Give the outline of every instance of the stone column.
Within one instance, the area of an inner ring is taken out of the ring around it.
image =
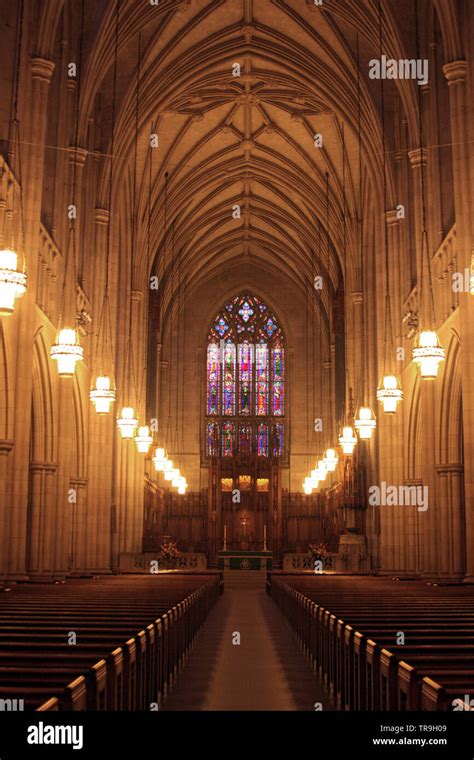
[[[113,467],[115,440],[115,421],[119,411],[117,402],[112,404],[108,415],[98,415],[89,401],[89,413],[88,458],[87,471],[88,477],[87,494],[81,493],[81,499],[85,496],[86,500],[78,515],[82,514],[86,528],[85,538],[87,545],[79,554],[75,562],[75,570],[86,574],[109,573],[111,568],[111,513],[113,501],[114,478]],[[102,312],[105,292],[105,271],[107,255],[107,226],[109,222],[109,213],[107,209],[95,208],[95,228],[94,251],[90,266],[91,290],[90,294],[97,332]],[[104,355],[105,342],[102,334],[100,343],[95,339],[91,344],[91,359],[90,368],[91,384],[95,384],[97,374],[101,372],[113,372],[112,346],[108,346],[108,356]],[[113,296],[110,299],[111,323],[113,319]],[[78,525],[78,536],[82,537],[82,528]]]
[[[6,498],[7,483],[8,461],[10,455],[13,449],[14,443],[12,440],[0,439],[0,525],[5,526],[6,524],[7,503]],[[2,531],[0,541],[0,583],[6,578],[8,569],[6,561],[7,557],[7,533]]]
[[[75,501],[71,504],[72,516],[72,529],[70,553],[69,571],[71,575],[82,575],[86,566],[86,552],[87,542],[91,540],[87,530],[86,509],[86,498],[87,479],[81,478],[73,478],[70,483],[71,489],[74,489]]]
[[[57,464],[42,462],[32,462],[30,466],[31,490],[29,500],[28,550],[27,563],[28,574],[30,578],[45,581],[55,577],[54,564],[54,547],[57,542],[56,531],[56,523],[54,511],[54,499],[56,487],[56,480]]]
[[[448,83],[449,89],[455,212],[456,218],[457,265],[459,273],[471,266],[473,230],[473,212],[472,181],[473,161],[468,124],[472,123],[472,105],[469,99],[467,79],[468,67],[467,60],[458,60],[446,64],[443,69]],[[465,517],[467,554],[465,583],[474,583],[474,511],[471,507],[474,503],[474,297],[469,293],[459,293],[459,313],[462,342],[462,391],[464,454],[464,479],[465,501],[467,507]]]
[[[54,68],[54,62],[34,56],[31,60],[31,83],[28,116],[22,133],[34,135],[34,139],[28,147],[27,158],[23,165],[23,187],[25,230],[25,250],[28,280],[28,290],[20,303],[16,305],[15,314],[9,319],[16,320],[16,354],[13,358],[16,368],[14,380],[16,396],[14,424],[15,436],[15,451],[9,462],[8,483],[8,513],[4,527],[8,552],[8,571],[10,580],[26,578],[25,566],[29,468],[33,353],[32,344],[36,321],[36,298],[38,258],[37,254],[41,214],[41,197],[43,181],[44,151],[49,86]]]
[[[437,529],[438,511],[435,470],[436,460],[435,443],[437,439],[438,426],[436,397],[438,380],[425,380],[421,380],[420,403],[420,410],[422,430],[423,464],[423,485],[428,487],[429,506],[427,511],[418,513],[418,525],[421,530],[420,543],[422,550],[422,576],[428,579],[436,579],[437,573],[439,545]],[[422,201],[422,171],[425,178],[425,197],[427,192],[426,172],[427,160],[427,149],[416,149],[409,153],[414,179],[414,193],[416,244],[419,330],[434,328],[432,309],[432,297],[430,291],[429,269],[432,252],[430,248],[424,250],[422,243],[423,236]],[[428,209],[426,209],[426,219],[428,227]]]

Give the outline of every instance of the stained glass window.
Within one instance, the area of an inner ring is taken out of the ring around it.
[[[229,422],[225,422],[222,427],[222,452],[223,456],[232,456],[234,452],[234,434],[235,428],[234,424]]]
[[[217,422],[208,422],[206,428],[206,450],[208,456],[218,456],[219,438],[219,426]]]
[[[248,425],[239,425],[239,443],[238,441],[239,448],[240,453],[252,453],[252,426]]]
[[[218,343],[209,343],[207,351],[207,415],[217,415],[219,412],[219,396],[220,374],[220,352]]]
[[[285,441],[285,424],[283,420],[285,412],[285,383],[284,338],[278,321],[266,304],[252,294],[244,294],[235,297],[225,305],[212,321],[208,339],[207,358],[207,417],[215,418],[214,427],[210,421],[206,424],[206,451],[209,457],[219,454],[227,457],[255,452],[260,456],[283,456]],[[281,420],[271,422],[275,417]]]
[[[284,423],[280,422],[274,425],[273,432],[273,455],[278,457],[283,455],[284,445]]]
[[[235,412],[235,344],[228,342],[223,345],[223,404],[222,413],[226,416],[233,416]]]
[[[267,415],[268,383],[268,346],[264,343],[258,343],[256,346],[256,413],[258,416]]]
[[[272,398],[272,411],[274,416],[283,416],[284,412],[284,350],[282,346],[277,345],[272,348],[272,373],[273,377]]]
[[[249,342],[245,342],[239,345],[239,384],[240,388],[239,401],[239,413],[242,415],[250,415],[251,411],[252,371],[253,347]]]
[[[268,424],[259,423],[257,427],[257,454],[260,456],[268,456]]]

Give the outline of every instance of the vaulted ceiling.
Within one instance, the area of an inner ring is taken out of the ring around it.
[[[266,270],[276,270],[299,288],[314,274],[329,272],[333,290],[348,276],[355,290],[362,263],[358,219],[365,216],[369,225],[381,210],[382,164],[380,83],[368,78],[368,59],[380,55],[379,6],[377,0],[324,0],[321,6],[310,0],[160,0],[156,3],[121,0],[118,18],[116,2],[85,2],[84,75],[81,85],[80,143],[91,145],[102,158],[101,206],[107,206],[115,43],[118,39],[114,202],[128,226],[137,199],[137,237],[135,272],[137,288],[154,271],[163,274],[165,238],[180,255],[183,276],[195,283],[250,256]],[[417,144],[417,98],[414,82],[386,83],[385,100],[387,136],[392,154],[404,129],[409,143]],[[389,57],[411,57],[415,51],[413,4],[410,0],[388,0],[383,3],[383,50]],[[420,1],[421,12],[433,13],[433,5]],[[151,133],[158,134],[159,147],[150,149]],[[315,146],[315,135],[322,135],[322,147]],[[390,205],[391,179],[389,166],[388,180]],[[329,186],[329,214],[325,200]],[[76,12],[71,23],[80,24]]]

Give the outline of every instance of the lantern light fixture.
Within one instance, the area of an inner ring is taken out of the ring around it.
[[[0,250],[0,316],[7,316],[13,313],[16,299],[22,297],[26,291],[26,283],[27,279],[26,274],[18,270],[18,260],[17,253],[11,249]]]
[[[313,490],[317,490],[319,486],[320,476],[320,472],[318,468],[314,468],[310,473],[309,479]]]
[[[331,448],[327,448],[325,455],[324,460],[325,465],[328,472],[334,472],[339,460],[336,453],[335,449]]]
[[[309,496],[312,492],[313,488],[312,484],[311,479],[310,477],[306,477],[303,482],[303,487],[304,493]]]
[[[152,459],[156,471],[159,472],[165,471],[164,470],[167,459],[165,455],[165,452],[163,448],[156,448],[154,457]]]
[[[139,427],[137,435],[135,437],[135,441],[139,453],[147,454],[153,441],[153,438],[150,434],[148,425]]]
[[[179,470],[178,469],[173,467],[171,462],[171,467],[167,467],[164,471],[164,477],[166,481],[173,481],[174,478],[179,474]]]
[[[350,426],[344,426],[342,434],[339,438],[339,442],[345,455],[352,455],[355,446],[357,442],[357,440],[354,434],[354,429]]]
[[[177,470],[177,471],[171,482],[172,487],[177,488],[180,486],[182,477],[179,470]]]
[[[135,416],[134,409],[131,407],[123,407],[121,413],[121,417],[117,419],[117,425],[121,433],[122,439],[129,439],[133,438],[135,430],[138,426],[138,420]]]
[[[79,343],[76,329],[66,328],[61,328],[58,333],[55,344],[51,347],[50,354],[51,358],[57,361],[58,374],[62,377],[70,377],[74,375],[76,362],[83,359],[84,350]]]
[[[110,405],[115,401],[116,395],[115,390],[111,389],[111,381],[109,376],[103,375],[99,375],[96,380],[96,384],[95,388],[91,389],[89,396],[95,407],[97,414],[108,414],[110,410]]]
[[[384,375],[382,382],[382,387],[377,390],[377,398],[382,404],[384,413],[393,414],[397,412],[397,405],[403,398],[403,392],[399,386],[396,376],[392,375]]]
[[[436,378],[437,376],[440,363],[445,360],[445,350],[440,344],[437,332],[433,330],[425,330],[420,332],[415,346],[412,350],[412,357],[415,364],[418,364],[422,378]]]
[[[368,440],[372,437],[372,434],[376,427],[376,420],[372,413],[372,410],[368,407],[360,407],[359,412],[359,417],[355,421],[355,426],[360,438]]]

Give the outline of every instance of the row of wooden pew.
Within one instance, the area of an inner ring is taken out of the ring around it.
[[[208,572],[199,574],[128,575],[85,580],[69,580],[62,584],[31,584],[19,585],[0,595],[0,697],[4,709],[10,709],[15,700],[23,700],[24,710],[143,710],[158,709],[169,692],[192,646],[196,635],[222,590],[221,574]]]
[[[459,586],[432,586],[419,581],[400,581],[374,577],[315,575],[293,575],[273,572],[268,574],[267,589],[294,631],[299,642],[326,686],[336,709],[351,710],[469,710],[474,702],[474,588]]]

